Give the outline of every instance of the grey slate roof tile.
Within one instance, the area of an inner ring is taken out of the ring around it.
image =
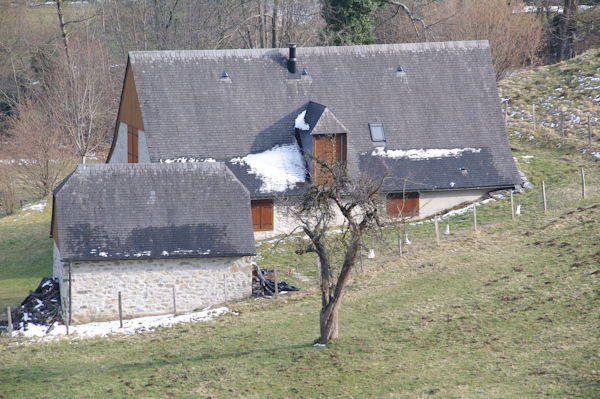
[[[196,163],[192,164],[124,164],[80,165],[54,192],[55,205],[61,258],[66,261],[155,258],[171,258],[255,255],[255,250],[250,211],[250,194],[223,163]]]
[[[211,157],[221,161],[265,151],[276,145],[294,143],[294,119],[309,106],[308,119],[321,109],[332,114],[323,120],[325,130],[342,125],[347,131],[347,160],[350,173],[361,173],[362,155],[373,150],[368,122],[383,122],[387,149],[448,148],[483,148],[475,165],[468,165],[471,186],[508,186],[519,183],[518,173],[507,141],[488,43],[483,41],[304,48],[297,48],[298,70],[307,69],[308,77],[289,76],[285,64],[288,49],[222,50],[145,52],[131,52],[130,57],[152,162],[186,156],[198,159]],[[421,161],[418,166],[423,189],[433,189],[441,172],[438,161]],[[220,78],[225,70],[232,81],[224,83]],[[499,178],[495,183],[490,180],[493,174]],[[402,166],[417,167],[413,162]],[[398,65],[405,71],[397,74]],[[239,171],[235,174],[243,180]]]

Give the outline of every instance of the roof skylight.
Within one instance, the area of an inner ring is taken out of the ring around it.
[[[371,139],[375,145],[385,145],[385,141],[386,142],[384,133],[383,124],[380,122],[370,122],[369,125]]]

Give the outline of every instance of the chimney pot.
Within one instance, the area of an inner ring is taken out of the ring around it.
[[[289,57],[287,63],[287,67],[289,72],[293,74],[297,73],[296,52],[296,43],[290,43],[288,44],[289,50]]]

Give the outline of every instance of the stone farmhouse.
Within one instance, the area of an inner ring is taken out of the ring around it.
[[[484,41],[305,48],[234,50],[169,51],[145,51],[129,53],[115,134],[107,162],[111,164],[140,163],[198,163],[209,161],[223,161],[250,193],[253,229],[257,239],[289,232],[296,226],[286,215],[284,198],[301,194],[311,184],[320,182],[324,178],[306,155],[318,158],[328,155],[344,165],[351,175],[384,178],[389,216],[424,217],[478,198],[492,190],[515,187],[521,183],[507,140],[488,43]]]
[[[59,280],[63,308],[73,323],[118,319],[118,296],[121,291],[123,316],[128,317],[173,313],[175,294],[177,312],[186,312],[251,295],[252,261],[255,250],[250,214],[250,197],[248,191],[224,164],[216,163],[173,164],[81,165],[54,190],[51,235],[54,240],[54,277]]]

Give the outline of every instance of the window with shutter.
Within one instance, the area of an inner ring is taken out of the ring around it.
[[[387,195],[387,212],[388,216],[396,218],[397,217],[413,217],[419,215],[419,193],[392,193]]]
[[[251,203],[251,211],[253,227],[254,231],[273,231],[273,200],[252,200]]]
[[[138,163],[138,130],[132,126],[128,126],[128,137],[127,141],[128,145],[128,163]]]

